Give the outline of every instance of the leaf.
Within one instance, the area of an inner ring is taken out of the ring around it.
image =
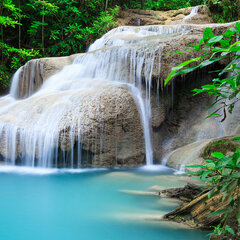
[[[236,46],[231,48],[231,52],[236,52],[240,51],[240,46]]]
[[[219,110],[223,108],[221,107],[219,108],[212,113],[207,116],[206,119],[207,119],[214,116],[218,117],[221,116],[218,112],[217,114],[217,112],[221,111]]]
[[[206,166],[202,165],[188,165],[190,166],[186,166],[186,168],[204,168]]]
[[[177,72],[180,68],[181,69],[186,66],[193,62],[199,61],[201,58],[202,57],[197,57],[199,58],[194,58],[190,60],[184,62],[178,65],[177,68],[172,71],[168,76],[164,83],[164,85],[165,87],[172,78],[174,74],[175,77]]]
[[[228,209],[222,209],[211,213],[206,216],[211,217],[223,214],[224,213],[228,213],[232,210]]]
[[[238,32],[239,34],[240,32],[240,23],[238,22],[236,22],[236,28]]]
[[[219,35],[221,36],[215,36],[211,38],[208,42],[209,43],[216,43],[223,39],[223,35]]]
[[[204,61],[199,65],[200,67],[200,68],[213,64],[215,62],[217,62],[225,58],[226,58],[226,56],[222,56],[220,57],[209,59],[208,59]]]
[[[213,170],[214,168],[215,170],[215,163],[213,162],[211,163],[207,163],[206,165],[207,169]]]
[[[216,188],[213,188],[208,194],[208,198],[212,198],[215,194]]]
[[[234,142],[240,142],[240,136],[238,137],[236,137],[232,139]]]
[[[222,48],[218,47],[214,47],[212,50],[212,52],[225,52],[229,53],[227,49]],[[225,40],[221,40],[223,41]],[[225,42],[223,42],[223,43],[224,43]],[[229,46],[229,45],[228,44],[228,46]]]
[[[238,41],[236,42],[229,47],[228,51],[231,51],[231,49],[239,44],[240,44],[240,41]]]
[[[231,178],[240,178],[240,172],[238,172],[233,174],[232,173]]]
[[[227,225],[225,226],[225,230],[232,234],[233,236],[235,234],[234,230],[230,227]]]
[[[192,49],[188,50],[182,51],[170,53],[166,53],[163,55],[174,55],[178,54],[185,53],[193,51]]]
[[[235,34],[235,32],[230,30],[229,28],[224,34],[223,33],[224,37],[228,37],[226,38],[231,37]]]
[[[204,40],[208,40],[212,38],[213,37],[213,33],[211,28],[207,27],[204,32],[203,37]]]
[[[219,152],[215,152],[210,155],[219,159],[223,157],[224,157],[223,153]]]
[[[220,195],[222,195],[223,191],[224,192],[231,182],[228,182],[224,184],[219,194]],[[223,198],[223,200],[224,200],[224,199]]]
[[[173,77],[178,75],[190,73],[191,72],[200,67],[198,66],[193,66],[195,67],[191,67],[178,71],[177,74],[174,74]]]

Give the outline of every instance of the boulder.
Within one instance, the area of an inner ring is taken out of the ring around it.
[[[131,93],[127,87],[123,85],[119,85],[102,82],[98,83],[91,88],[87,89],[53,93],[47,95],[34,95],[24,100],[24,105],[21,101],[17,101],[6,111],[8,112],[0,117],[2,132],[0,150],[2,156],[12,162],[17,162],[28,165],[29,164],[26,159],[30,160],[30,165],[35,164],[44,167],[49,157],[52,165],[61,166],[103,167],[122,166],[135,166],[145,164],[145,145],[142,127],[137,105]],[[79,154],[77,149],[80,145],[82,154],[87,153],[88,159],[85,154],[79,161],[78,157],[74,157],[74,162],[71,162],[71,154]],[[11,141],[13,145],[5,144]],[[58,156],[54,155],[57,151],[58,148]],[[4,105],[7,101],[2,99]],[[14,153],[10,149],[16,149]],[[57,162],[51,160],[57,158]],[[64,160],[61,158],[64,153]],[[16,142],[16,148],[13,146]]]
[[[206,163],[204,159],[209,159],[214,158],[210,155],[214,152],[220,152],[224,154],[225,155],[232,155],[236,150],[236,149],[240,147],[240,143],[238,142],[233,142],[234,136],[226,136],[228,137],[224,137],[213,139],[204,140],[202,141],[189,144],[181,148],[175,150],[169,157],[167,163],[168,166],[178,169],[182,166],[197,165],[201,165]],[[196,168],[187,168],[187,170],[196,170]]]

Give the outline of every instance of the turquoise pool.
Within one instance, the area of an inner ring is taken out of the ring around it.
[[[161,216],[165,213],[174,209],[179,204],[173,200],[162,199],[156,196],[136,194],[128,194],[121,190],[130,190],[145,191],[155,185],[166,187],[182,186],[187,182],[184,178],[174,176],[172,170],[165,168],[160,168],[155,171],[151,171],[140,168],[135,169],[123,170],[116,169],[110,170],[105,169],[99,170],[52,170],[36,169],[34,172],[31,168],[13,167],[8,167],[0,166],[0,181],[1,185],[0,198],[0,240],[7,240],[126,240],[203,240],[208,239],[205,232],[197,231],[173,224],[165,223],[160,220]]]

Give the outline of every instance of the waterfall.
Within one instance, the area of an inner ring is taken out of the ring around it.
[[[145,143],[146,163],[150,166],[153,162],[153,153],[151,141],[151,102],[150,104],[153,71],[157,68],[159,75],[161,67],[161,46],[159,42],[162,37],[173,34],[180,35],[191,28],[187,26],[145,26],[141,27],[119,27],[110,31],[91,45],[87,53],[77,56],[71,64],[67,66],[44,82],[42,78],[43,66],[37,61],[31,61],[17,71],[13,78],[10,94],[0,99],[0,152],[5,162],[12,165],[19,164],[29,166],[52,167],[52,166],[75,167],[89,166],[90,162],[102,167],[100,161],[107,162],[109,145],[116,150],[116,166],[121,150],[119,144],[114,138],[108,139],[108,131],[102,115],[106,108],[99,103],[106,91],[116,95],[115,86],[124,92],[128,89],[134,98],[139,112],[142,125]],[[134,147],[133,135],[126,140],[122,135],[123,141],[127,143],[125,147],[130,149]],[[120,106],[116,103],[114,107],[116,114],[115,124],[117,129],[124,125],[118,121],[117,110]],[[98,152],[99,156],[92,154]],[[115,135],[120,134],[116,131]]]
[[[190,19],[198,13],[199,7],[197,6],[193,8],[192,9],[189,15],[185,16],[183,20],[183,22],[186,20]]]

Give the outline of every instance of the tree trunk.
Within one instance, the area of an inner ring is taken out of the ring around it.
[[[19,15],[19,24],[18,28],[19,34],[19,44],[18,45],[20,46],[18,46],[20,50],[21,46],[21,27],[20,22],[21,24],[21,19]],[[18,3],[18,7],[20,10],[21,5],[21,1],[19,0]]]
[[[105,7],[105,11],[107,11],[108,4],[108,0],[106,0]]]
[[[44,28],[45,16],[43,13],[42,18],[42,47],[43,57],[45,55],[44,42]],[[43,10],[44,12],[44,8],[43,6]]]
[[[1,25],[1,42],[4,43],[3,32],[3,25]],[[3,16],[3,3],[1,3],[0,6],[0,16]],[[1,63],[3,63],[3,53],[1,53]]]

